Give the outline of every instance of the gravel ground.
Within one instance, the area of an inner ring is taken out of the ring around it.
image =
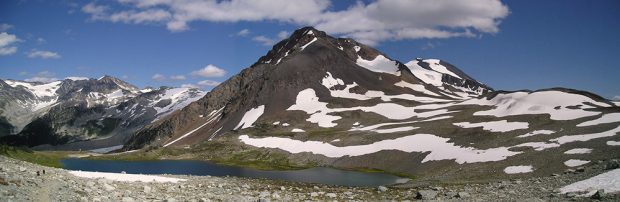
[[[568,184],[605,172],[611,166],[618,165],[617,161],[600,162],[590,166],[555,174],[553,176],[472,184],[425,186],[416,186],[408,184],[386,187],[352,187],[332,186],[247,178],[173,175],[164,175],[168,177],[187,179],[178,183],[130,182],[121,182],[102,179],[92,179],[77,177],[71,174],[67,170],[47,167],[0,156],[0,201],[404,201],[425,200],[458,201],[583,201],[591,200],[620,201],[620,195],[612,193],[600,194],[603,196],[586,197],[577,195],[584,193],[574,193],[564,194],[558,193],[557,189]],[[42,169],[47,172],[42,175]],[[40,171],[40,177],[35,173]]]

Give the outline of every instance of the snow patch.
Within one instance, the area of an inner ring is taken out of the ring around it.
[[[578,192],[591,191],[593,190],[604,189],[604,191],[608,193],[619,192],[620,190],[620,169],[615,169],[598,175],[588,179],[573,183],[564,187],[560,188],[561,193]]]
[[[440,60],[436,59],[428,59],[422,61],[425,62],[429,64],[430,68],[440,73],[449,75],[457,78],[462,79],[462,78],[453,72],[452,72],[446,67],[440,64]]]
[[[251,109],[246,112],[239,123],[235,128],[235,130],[249,128],[250,126],[251,128],[253,124],[264,112],[265,105],[261,105],[259,106]]]
[[[555,133],[555,131],[549,130],[537,130],[530,132],[523,135],[516,136],[519,138],[523,138],[537,135],[547,135]]]
[[[607,141],[606,144],[610,146],[620,146],[620,141]]]
[[[568,107],[587,102],[602,106],[608,106],[608,104],[595,101],[588,97],[582,95],[567,93],[559,91],[541,91],[532,93],[522,92],[518,92],[503,94],[499,94],[490,100],[484,99],[472,99],[459,104],[468,104],[477,105],[496,106],[496,108],[491,110],[475,112],[474,115],[479,116],[492,116],[501,117],[517,115],[532,114],[549,114],[551,119],[556,120],[572,120],[585,117],[594,116],[600,114],[601,112],[586,111],[581,109],[572,109]],[[587,107],[581,107],[584,109]]]
[[[317,41],[318,38],[314,37],[316,38],[314,38],[309,42],[306,44],[302,46],[300,51],[302,51],[308,46],[316,41]]]
[[[147,182],[170,183],[175,183],[185,181],[185,179],[174,178],[168,177],[164,177],[151,175],[133,174],[110,173],[104,172],[99,172],[77,171],[69,171],[69,173],[73,175],[78,177],[98,179],[96,178],[102,178],[116,181],[131,182]]]
[[[528,173],[534,171],[533,166],[529,165],[525,166],[510,166],[505,168],[504,171],[505,173],[510,174]]]
[[[382,55],[378,55],[372,60],[366,60],[358,56],[356,62],[358,66],[363,67],[371,71],[376,72],[392,74],[398,76],[401,74],[398,70],[398,63],[387,58]]]
[[[292,132],[305,132],[305,130],[297,128],[295,128],[290,131]]]
[[[443,86],[442,78],[442,74],[438,72],[426,69],[418,65],[418,61],[414,60],[409,62],[405,64],[410,70],[414,76],[415,76],[424,82],[424,83],[436,86]]]
[[[483,130],[486,130],[492,132],[506,132],[521,129],[527,129],[529,125],[527,122],[509,122],[506,120],[500,120],[502,121],[483,122],[477,123],[463,122],[457,123],[453,123],[453,125],[458,126],[464,128],[470,128],[483,127]]]
[[[584,165],[590,162],[590,161],[585,160],[571,159],[566,161],[565,160],[564,164],[569,167],[575,167],[579,166]]]
[[[601,117],[596,119],[584,122],[577,125],[579,127],[590,126],[608,123],[620,122],[620,113],[611,113],[609,114],[605,114]]]
[[[483,150],[470,147],[461,147],[449,142],[450,138],[444,138],[429,134],[416,134],[393,139],[383,140],[365,145],[359,145],[339,147],[324,142],[316,141],[303,141],[279,137],[252,138],[247,135],[243,135],[239,136],[239,140],[244,143],[252,146],[259,147],[280,149],[292,153],[297,153],[308,152],[321,155],[332,158],[348,156],[359,156],[373,153],[385,150],[397,150],[405,152],[429,152],[421,162],[444,160],[455,160],[458,164],[468,163],[498,161],[506,159],[507,157],[522,153],[518,152],[509,151],[507,147],[494,148]]]
[[[437,96],[441,96],[425,88],[424,85],[418,84],[413,84],[403,81],[401,81],[396,83],[393,85],[405,88],[408,88],[418,92],[420,92],[428,95]]]
[[[89,80],[89,78],[87,77],[66,77],[65,80],[79,81],[82,80]]]
[[[566,154],[587,154],[592,152],[592,149],[586,148],[576,148],[569,150],[563,153]]]
[[[582,141],[580,142],[588,141],[592,139],[594,139],[606,137],[610,137],[615,136],[619,131],[620,133],[620,126],[617,127],[608,131],[597,133],[578,135],[572,135],[564,136],[557,138],[549,140],[552,141],[560,143],[558,144],[563,144],[573,142]]]

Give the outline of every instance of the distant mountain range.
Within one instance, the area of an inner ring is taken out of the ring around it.
[[[620,157],[619,137],[620,127],[620,104],[588,92],[564,88],[512,92],[495,90],[443,60],[418,58],[405,63],[395,60],[375,49],[350,39],[332,37],[310,26],[294,31],[290,37],[278,43],[255,63],[207,93],[188,90],[185,101],[163,101],[163,95],[174,90],[168,89],[143,93],[123,82],[111,79],[100,91],[86,87],[102,80],[73,81],[65,80],[61,84],[40,84],[51,91],[37,90],[43,87],[17,87],[15,80],[3,83],[3,104],[3,125],[13,126],[11,139],[32,146],[42,143],[39,139],[46,139],[45,143],[77,145],[76,140],[94,142],[105,137],[122,137],[123,151],[147,147],[196,148],[186,152],[197,152],[206,159],[233,159],[246,162],[263,161],[304,166],[329,166],[351,169],[375,169],[410,175],[429,180],[493,178],[518,173],[545,175],[576,166],[572,160],[588,163],[598,160]],[[176,103],[185,107],[179,112],[164,116],[158,109]],[[28,132],[48,128],[54,128],[54,134]],[[101,96],[94,100],[86,98],[94,92]]]
[[[121,147],[133,132],[175,111],[204,96],[205,92],[196,89],[182,88],[139,89],[131,84],[110,76],[105,76],[98,79],[72,77],[64,80],[47,83],[28,82],[13,80],[0,80],[0,134],[2,141],[16,145],[25,145],[41,149],[67,149],[71,150],[86,149],[93,149],[105,147]]]

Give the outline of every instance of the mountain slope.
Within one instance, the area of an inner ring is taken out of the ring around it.
[[[172,112],[181,108],[203,96],[204,92],[195,89],[183,88],[162,88],[150,91],[141,91],[132,85],[114,77],[105,76],[98,79],[78,78],[68,78],[62,81],[47,83],[37,83],[9,80],[1,81],[0,96],[2,96],[0,107],[0,117],[6,121],[3,131],[10,131],[2,135],[2,140],[10,144],[19,145],[36,146],[41,149],[89,149],[122,145],[129,135],[134,131]]]
[[[620,157],[619,148],[615,144],[620,126],[620,108],[613,103],[591,93],[563,88],[515,92],[495,91],[447,62],[434,59],[417,59],[404,63],[392,59],[379,51],[349,39],[336,39],[309,26],[296,31],[287,39],[280,42],[254,64],[218,86],[199,100],[135,133],[126,144],[125,150],[152,147],[172,147],[189,146],[196,149],[188,150],[203,158],[221,161],[283,163],[297,165],[323,165],[351,169],[376,169],[417,176],[421,180],[476,179],[510,177],[516,168],[528,168],[524,175],[546,175],[571,167],[569,159],[582,159],[590,161]],[[588,154],[568,155],[563,152],[580,147],[592,149]]]

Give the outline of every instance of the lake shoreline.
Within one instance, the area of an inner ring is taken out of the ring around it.
[[[1,181],[7,183],[0,186],[0,197],[15,201],[39,201],[43,200],[60,201],[210,201],[299,201],[310,200],[314,201],[335,200],[343,201],[360,200],[370,201],[385,200],[413,200],[417,199],[458,200],[542,200],[560,201],[565,200],[588,200],[575,194],[559,194],[556,189],[576,181],[582,180],[603,172],[603,163],[585,168],[583,172],[568,173],[550,177],[534,178],[472,184],[451,185],[414,186],[408,187],[404,185],[381,187],[351,187],[289,182],[285,181],[231,177],[196,176],[184,175],[154,175],[170,178],[177,178],[186,180],[175,183],[133,182],[126,182],[103,179],[95,179],[79,177],[72,174],[68,170],[43,166],[6,157],[0,156],[1,171],[0,175]],[[618,194],[608,194],[602,199],[612,201],[620,199]],[[47,174],[36,175],[36,171],[41,171],[45,169]]]

